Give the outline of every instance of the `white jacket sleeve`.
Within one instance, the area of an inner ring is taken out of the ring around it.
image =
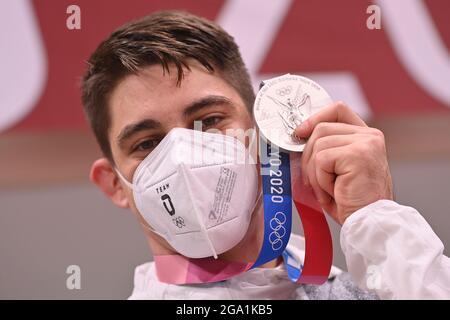
[[[422,216],[413,208],[400,205],[392,201],[380,200],[357,211],[348,218],[343,225],[340,238],[341,246],[345,256],[349,273],[360,288],[373,291],[382,299],[450,299],[450,258],[443,255],[443,244]]]

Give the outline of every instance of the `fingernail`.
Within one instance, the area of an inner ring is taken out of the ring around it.
[[[305,122],[302,122],[295,132],[298,137],[305,137],[306,132],[308,132],[309,126],[309,125],[308,121],[303,121]]]

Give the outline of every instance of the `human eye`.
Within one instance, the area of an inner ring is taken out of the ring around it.
[[[160,140],[161,139],[146,139],[140,141],[133,146],[132,151],[134,153],[149,153],[159,144]]]
[[[202,128],[203,130],[207,130],[214,127],[218,126],[223,119],[223,116],[215,115],[211,116],[209,116],[202,119],[201,118]]]

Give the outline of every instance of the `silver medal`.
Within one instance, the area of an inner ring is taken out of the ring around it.
[[[262,82],[263,84],[256,97],[254,105],[254,117],[262,135],[272,143],[286,150],[302,152],[306,141],[297,139],[294,135],[295,128],[297,127],[310,116],[332,102],[331,98],[325,90],[319,85],[310,79],[296,75],[288,74]]]

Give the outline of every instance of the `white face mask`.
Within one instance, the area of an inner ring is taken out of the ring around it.
[[[229,250],[238,244],[246,234],[250,222],[256,199],[258,179],[256,168],[245,147],[239,140],[229,136],[174,127],[159,144],[138,166],[133,176],[133,183],[129,182],[117,171],[120,178],[132,189],[136,207],[155,233],[160,234],[179,254],[192,258],[214,257]]]

